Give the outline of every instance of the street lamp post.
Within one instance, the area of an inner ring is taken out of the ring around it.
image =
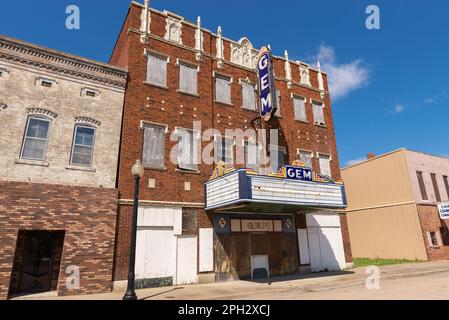
[[[142,165],[140,160],[137,160],[133,166],[131,171],[135,181],[134,200],[132,220],[132,235],[130,251],[129,269],[128,278],[127,290],[124,296],[123,295],[123,300],[138,300],[135,292],[135,261],[136,249],[137,227],[138,208],[139,186],[140,179],[144,173],[144,168]]]

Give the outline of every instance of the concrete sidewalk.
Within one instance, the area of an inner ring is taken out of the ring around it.
[[[197,300],[268,299],[328,299],[337,298],[340,292],[345,291],[348,295],[347,299],[356,299],[360,298],[359,291],[368,291],[365,286],[365,282],[368,275],[365,268],[357,268],[340,272],[320,273],[271,279],[266,281],[241,281],[156,288],[137,290],[138,298],[142,300]],[[429,262],[394,265],[380,267],[380,280],[383,287],[393,286],[397,296],[401,297],[400,291],[405,290],[409,291],[413,289],[413,281],[420,281],[425,285],[425,278],[429,277],[437,283],[446,282],[449,287],[449,261],[442,261],[438,262]],[[124,292],[113,292],[104,294],[58,297],[28,296],[14,299],[59,300],[121,300]],[[380,298],[388,299],[381,291],[377,290]],[[434,274],[438,279],[432,278]],[[449,289],[447,296],[449,300]]]

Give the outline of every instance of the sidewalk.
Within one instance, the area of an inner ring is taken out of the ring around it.
[[[268,281],[237,281],[218,283],[190,285],[137,290],[138,298],[144,300],[213,300],[252,299],[256,298],[267,299],[294,299],[303,294],[325,292],[335,290],[345,290],[357,288],[365,289],[365,282],[368,275],[365,268],[355,268],[355,269],[338,272],[311,274],[278,278],[273,278]],[[382,282],[411,278],[418,278],[447,273],[449,283],[449,261],[440,261],[384,266],[379,268]],[[121,300],[124,292],[113,292],[104,294],[58,297],[29,297],[20,297],[15,299],[61,300]]]

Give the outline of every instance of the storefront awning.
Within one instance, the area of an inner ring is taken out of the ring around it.
[[[223,176],[213,179],[205,184],[206,194],[206,210],[261,212],[282,213],[300,211],[307,209],[315,210],[320,208],[335,209],[342,209],[346,207],[346,198],[343,184],[335,183],[327,183],[293,180],[282,178],[249,174],[243,169],[234,171]]]

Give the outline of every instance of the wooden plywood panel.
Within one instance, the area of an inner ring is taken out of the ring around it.
[[[213,228],[200,228],[199,231],[199,272],[208,272],[213,271],[214,266],[213,265]]]
[[[297,247],[296,234],[283,234],[282,241],[282,246],[283,250],[282,255],[283,255],[282,264],[282,275],[295,274],[298,270],[298,251]]]
[[[232,237],[232,248],[231,263],[233,271],[241,279],[246,278],[251,276],[251,259],[249,239],[250,236],[247,234],[234,234]]]
[[[269,252],[269,261],[271,276],[278,276],[282,274],[283,264],[283,254],[282,256],[283,248],[283,233],[275,233],[270,235]]]

